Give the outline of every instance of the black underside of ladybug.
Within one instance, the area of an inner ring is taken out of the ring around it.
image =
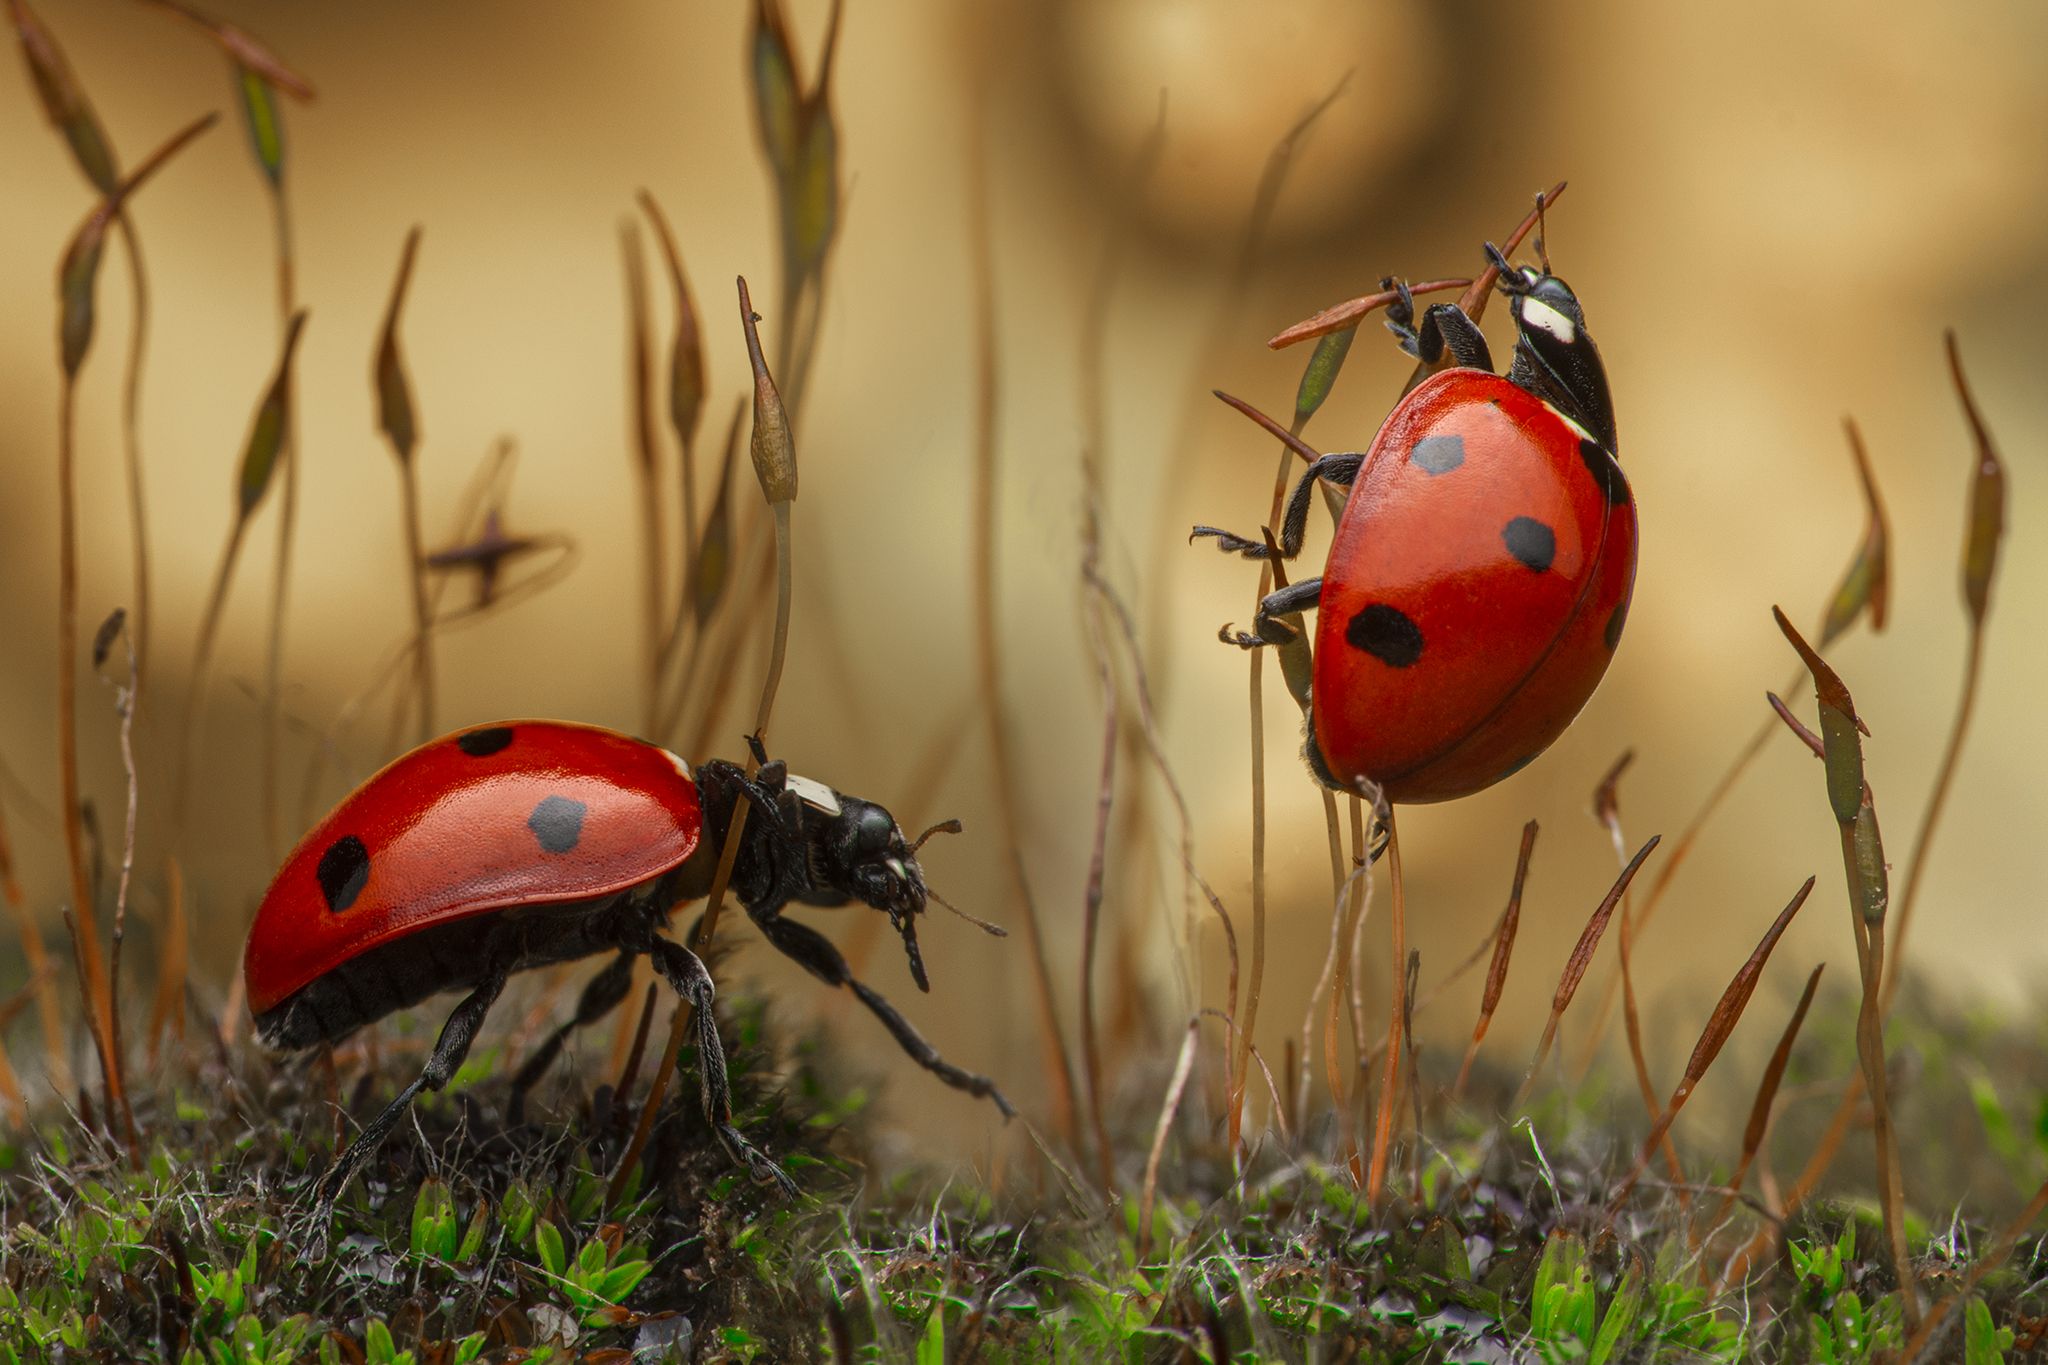
[[[556,964],[631,946],[644,950],[663,918],[654,907],[671,903],[674,898],[665,880],[592,900],[545,906],[519,906],[425,926],[354,956],[317,978],[254,1021],[260,1037],[271,1047],[296,1050],[338,1041],[362,1027],[444,991],[468,991],[481,984],[491,964],[486,948],[512,937],[519,945],[511,971]]]

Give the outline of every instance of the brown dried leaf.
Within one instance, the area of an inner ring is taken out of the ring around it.
[[[1662,836],[1652,836],[1631,859],[1591,917],[1569,957],[1553,998],[1553,1015],[1560,1015],[1566,1010],[1588,968],[1611,916],[1643,863],[1660,842]]]
[[[754,378],[753,425],[750,448],[755,471],[764,494],[770,504],[794,502],[798,488],[796,454],[788,419],[779,393],[764,359],[746,280],[740,276],[738,284],[741,317]]]
[[[239,66],[250,70],[275,87],[302,101],[312,101],[315,92],[308,81],[271,52],[264,44],[237,26],[213,18],[177,0],[152,0],[157,4],[204,31],[217,43],[228,58]]]
[[[1815,878],[1809,877],[1777,917],[1728,985],[1713,1011],[1686,1065],[1682,1087],[1687,1092],[1697,1084],[1719,1054],[1747,1006],[1761,972],[1775,946],[1814,888]],[[1674,1095],[1673,1111],[1683,1101]]]
[[[410,465],[416,446],[418,435],[413,396],[399,346],[398,325],[411,280],[422,230],[416,224],[408,233],[381,330],[373,377],[378,400],[380,425],[401,465]]]
[[[692,295],[678,246],[668,219],[653,196],[643,188],[638,195],[639,203],[655,228],[674,293],[677,326],[670,351],[669,408],[671,422],[683,450],[693,448],[706,393],[705,365],[702,338]]]
[[[1739,1169],[1746,1171],[1761,1146],[1767,1130],[1773,1102],[1788,1064],[1792,1048],[1814,997],[1825,963],[1816,966],[1810,974],[1798,1002],[1763,1073],[1745,1130]]]
[[[115,194],[120,183],[115,154],[82,88],[52,36],[23,0],[9,0],[9,8],[36,88],[47,117],[65,138],[82,173],[104,197]]]
[[[267,491],[288,430],[292,388],[291,367],[308,312],[302,308],[290,320],[276,371],[255,415],[239,470],[237,485],[239,517],[245,519],[251,515]]]
[[[1852,625],[1859,614],[1868,607],[1873,630],[1882,630],[1886,624],[1889,579],[1888,522],[1859,429],[1852,418],[1844,418],[1844,425],[1866,502],[1867,518],[1864,538],[1830,600],[1820,633],[1820,648],[1824,649]]]
[[[1971,393],[1963,371],[1955,335],[1952,330],[1944,335],[1954,385],[1970,426],[1977,450],[1977,462],[1972,481],[1969,524],[1964,559],[1964,593],[1975,628],[1980,630],[1988,610],[1989,597],[2004,529],[2005,479],[2003,465]]]

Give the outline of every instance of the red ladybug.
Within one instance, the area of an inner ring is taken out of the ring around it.
[[[1351,488],[1322,577],[1302,580],[1269,595],[1258,605],[1254,634],[1224,634],[1245,649],[1295,638],[1286,618],[1319,608],[1306,758],[1319,781],[1342,791],[1368,780],[1396,803],[1444,801],[1477,792],[1524,767],[1560,735],[1596,688],[1619,641],[1631,596],[1637,549],[1636,507],[1617,459],[1614,418],[1604,367],[1573,291],[1547,267],[1515,269],[1488,243],[1518,331],[1510,372],[1495,375],[1485,338],[1460,307],[1433,305],[1417,330],[1405,287],[1387,322],[1410,354],[1440,369],[1400,399],[1365,453],[1330,454],[1316,460],[1292,492],[1279,541],[1283,558],[1299,553],[1316,480]],[[1265,544],[1198,526],[1226,551],[1264,559]]]
[[[914,932],[928,892],[912,846],[886,809],[789,773],[782,761],[762,761],[755,776],[716,759],[695,771],[665,749],[596,727],[549,721],[511,721],[458,732],[417,748],[376,773],[306,835],[284,864],[259,907],[244,955],[246,991],[260,1036],[273,1047],[299,1050],[329,1041],[443,990],[464,990],[420,1076],[363,1129],[316,1186],[322,1205],[332,1200],[423,1089],[440,1090],[460,1066],[488,1009],[513,972],[605,952],[617,955],[585,988],[573,1018],[556,1030],[516,1074],[509,1109],[512,1120],[573,1029],[602,1017],[628,992],[634,958],[645,953],[673,989],[694,1004],[704,1109],[726,1147],[758,1175],[793,1189],[788,1177],[731,1124],[724,1058],[714,1020],[712,979],[694,952],[660,933],[674,905],[706,894],[739,800],[751,803],[730,887],[769,942],[828,984],[850,988],[918,1062],[950,1085],[1012,1109],[991,1081],[948,1064],[882,996],[854,978],[839,951],[816,930],[781,915],[790,902],[827,906],[858,900],[888,913],[903,939],[917,985],[928,988]]]

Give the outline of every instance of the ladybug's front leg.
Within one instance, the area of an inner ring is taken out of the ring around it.
[[[1419,329],[1415,324],[1413,297],[1405,283],[1390,277],[1382,281],[1382,288],[1394,290],[1399,298],[1387,307],[1385,325],[1396,337],[1402,350],[1435,370],[1452,366],[1491,371],[1493,367],[1486,338],[1469,316],[1456,304],[1434,304],[1425,312]]]
[[[1297,617],[1318,604],[1322,583],[1321,576],[1301,580],[1270,593],[1260,601],[1254,616],[1254,633],[1238,632],[1226,624],[1219,632],[1219,639],[1248,651],[1270,645],[1285,645],[1298,638],[1298,627],[1281,618]]]
[[[1326,481],[1335,486],[1349,488],[1356,480],[1365,458],[1360,452],[1323,455],[1311,463],[1297,483],[1287,503],[1279,538],[1280,558],[1293,559],[1302,548],[1312,495],[1318,481]],[[1271,559],[1271,552],[1263,539],[1255,541],[1214,527],[1198,526],[1192,528],[1190,539],[1213,538],[1222,551],[1255,560]]]
[[[732,1122],[730,1093],[725,1057],[714,1011],[715,992],[711,976],[701,959],[686,947],[668,939],[656,938],[650,951],[651,961],[677,993],[692,1004],[698,1034],[698,1058],[701,1099],[705,1116],[730,1154],[745,1163],[755,1178],[775,1183],[790,1197],[800,1193],[794,1182],[775,1162],[742,1135]]]
[[[841,952],[826,938],[811,927],[778,915],[754,917],[762,933],[776,948],[830,986],[846,986],[881,1021],[911,1058],[950,1086],[973,1095],[990,1098],[1006,1118],[1014,1116],[1014,1109],[990,1078],[966,1071],[947,1061],[884,997],[854,977]]]

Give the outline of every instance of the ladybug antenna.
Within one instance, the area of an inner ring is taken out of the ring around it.
[[[1545,214],[1547,199],[1544,192],[1539,191],[1535,198],[1535,209],[1537,217],[1537,225],[1534,240],[1535,247],[1541,267],[1546,276],[1552,273],[1545,241],[1546,226]]]
[[[960,918],[979,928],[991,936],[1000,938],[1007,937],[1008,931],[999,925],[986,921],[960,909],[935,892],[927,889],[928,897],[953,913]]]
[[[913,855],[932,835],[940,833],[957,834],[962,832],[963,826],[959,819],[952,818],[937,823],[924,830],[910,846],[910,851]]]

